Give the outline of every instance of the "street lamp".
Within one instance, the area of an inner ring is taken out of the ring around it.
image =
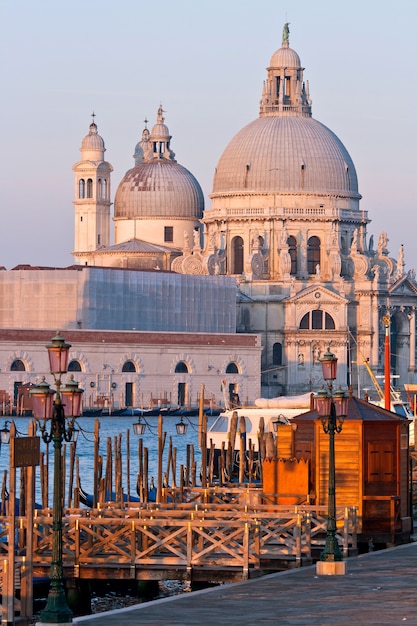
[[[10,422],[9,420],[5,420],[3,428],[0,429],[0,440],[1,444],[9,444],[10,440],[10,430],[9,426]]]
[[[68,358],[70,346],[58,333],[47,346],[49,358],[50,371],[54,378],[56,391],[52,390],[44,380],[30,391],[32,398],[33,415],[39,425],[42,438],[46,444],[53,442],[54,450],[53,516],[52,533],[52,554],[50,576],[50,587],[46,606],[40,613],[40,624],[56,624],[63,625],[72,623],[72,612],[67,605],[63,582],[63,548],[62,543],[63,526],[62,522],[63,508],[62,445],[64,440],[68,442],[73,441],[78,432],[75,426],[75,419],[81,414],[81,401],[83,390],[78,387],[78,383],[71,378],[65,386],[61,386],[61,376],[67,372]]]
[[[317,564],[317,574],[344,574],[345,570],[342,554],[339,547],[336,535],[336,491],[335,468],[335,446],[334,439],[335,433],[341,432],[344,419],[347,413],[348,396],[340,389],[333,394],[333,383],[336,379],[337,369],[337,357],[328,349],[321,359],[323,377],[327,384],[327,390],[323,388],[315,397],[317,413],[321,420],[324,432],[329,435],[329,465],[328,488],[328,514],[326,540],[325,547],[320,556],[320,560]]]

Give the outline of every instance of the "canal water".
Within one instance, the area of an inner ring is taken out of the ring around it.
[[[83,490],[91,494],[93,490],[94,456],[94,434],[95,420],[99,419],[100,453],[103,458],[103,465],[102,476],[105,476],[107,444],[107,439],[111,438],[114,450],[114,438],[120,434],[121,438],[123,485],[124,492],[127,493],[127,461],[128,455],[127,451],[128,439],[130,444],[130,495],[136,496],[136,485],[139,466],[139,457],[138,453],[139,439],[143,439],[143,447],[148,449],[148,477],[150,482],[152,476],[157,485],[158,449],[158,416],[152,416],[145,418],[148,425],[144,434],[140,436],[134,434],[132,426],[137,420],[137,416],[103,416],[99,418],[94,417],[82,417],[77,420],[77,427],[80,431],[78,437],[76,448],[76,455],[79,460],[79,471]],[[166,416],[163,421],[163,430],[166,434],[166,440],[163,458],[163,472],[166,473],[170,437],[172,437],[172,444],[176,451],[176,466],[177,484],[179,480],[179,472],[181,464],[186,464],[186,458],[187,444],[194,444],[194,456],[197,463],[197,470],[200,471],[201,457],[201,452],[198,445],[198,417],[184,418],[188,426],[186,435],[177,435],[175,424],[180,420],[177,416]],[[3,480],[4,470],[9,470],[10,459],[9,446],[4,444],[0,448],[0,463],[1,481]],[[19,437],[27,435],[30,418],[20,417],[13,417]],[[52,496],[53,445],[49,443],[50,471],[50,500]],[[41,502],[40,493],[39,468],[37,468],[36,492],[35,496],[37,502]],[[67,444],[66,456],[68,465],[70,444]],[[41,451],[46,451],[46,444],[41,440]],[[209,427],[215,418],[207,418]],[[3,426],[3,418],[0,417],[0,427]],[[67,501],[67,486],[65,492]]]

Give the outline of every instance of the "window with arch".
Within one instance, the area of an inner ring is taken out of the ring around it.
[[[307,270],[309,275],[315,274],[317,265],[320,265],[320,240],[317,236],[313,236],[308,239],[307,246]]]
[[[15,359],[12,363],[10,369],[10,371],[26,371],[26,368],[24,362],[20,359]]]
[[[237,236],[232,239],[232,274],[242,274],[243,272],[244,266],[243,262],[244,258],[244,243],[242,237]]]
[[[130,360],[128,360],[123,364],[122,371],[124,373],[132,373],[136,372],[136,366],[134,362]]]
[[[93,181],[91,178],[87,180],[87,198],[92,198],[93,196]]]
[[[299,329],[302,330],[335,330],[335,324],[332,316],[328,313],[320,309],[316,309],[309,312],[304,315],[300,322]]]
[[[107,197],[107,179],[99,179],[98,182],[98,196],[102,199],[106,199]]]
[[[175,373],[189,373],[189,369],[187,364],[183,361],[179,361],[176,365],[175,368]]]
[[[276,342],[278,343],[273,344],[273,348],[272,359],[273,365],[278,365],[278,366],[282,365],[282,353],[283,355],[282,345],[280,342]]]
[[[289,236],[287,242],[288,246],[288,250],[290,257],[291,261],[291,265],[290,274],[292,275],[296,275],[297,271],[297,241],[295,237],[293,236]]]
[[[231,362],[227,365],[226,370],[226,374],[238,374],[239,372],[239,370],[237,365],[235,362]]]
[[[86,189],[85,181],[84,179],[80,179],[79,182],[79,198],[81,199],[85,198],[85,187]]]
[[[68,365],[68,372],[81,372],[82,370],[81,365],[78,360],[72,360]]]

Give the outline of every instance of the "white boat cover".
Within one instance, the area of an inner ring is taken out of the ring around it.
[[[311,397],[311,393],[309,392],[304,394],[293,396],[280,396],[273,398],[268,399],[266,398],[259,398],[255,400],[255,406],[261,408],[293,408],[295,409],[310,408]]]

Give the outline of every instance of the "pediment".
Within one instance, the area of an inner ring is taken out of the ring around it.
[[[399,295],[400,296],[417,296],[417,286],[414,281],[410,280],[409,276],[403,276],[390,287],[390,295],[393,296]]]
[[[299,306],[301,304],[305,305],[307,304],[312,307],[319,304],[330,305],[345,305],[349,302],[346,298],[327,289],[322,286],[317,286],[313,287],[309,287],[300,291],[295,296],[290,296],[287,300],[288,303],[293,303]]]

